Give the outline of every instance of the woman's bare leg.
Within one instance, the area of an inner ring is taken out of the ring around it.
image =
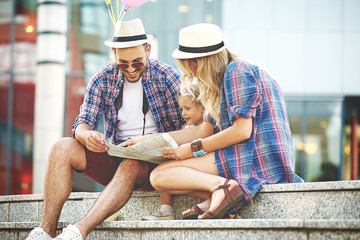
[[[214,157],[211,153],[201,157],[184,160],[170,161],[163,164],[156,168],[152,173],[150,179],[154,188],[160,191],[167,191],[174,194],[180,194],[198,191],[204,191],[212,193],[212,201],[209,209],[212,213],[217,209],[225,197],[224,191],[218,191],[212,192],[216,187],[223,184],[226,179],[222,177],[218,176],[216,165],[214,163]],[[231,180],[229,190],[238,185],[237,181]]]

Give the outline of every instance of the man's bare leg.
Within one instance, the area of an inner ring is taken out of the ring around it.
[[[82,145],[76,140],[72,138],[62,138],[51,148],[47,169],[45,178],[44,197],[44,203],[43,212],[40,224],[40,227],[52,237],[56,237],[56,229],[61,210],[64,204],[68,198],[71,192],[73,180],[73,173],[72,167],[79,170],[84,170],[86,165],[85,153]]]
[[[107,217],[116,212],[126,204],[130,197],[133,191],[135,184],[144,184],[149,177],[149,170],[148,165],[140,161],[127,159],[122,161],[117,170],[113,178],[110,182],[105,188],[102,192],[99,197],[86,216],[75,225],[79,229],[81,233],[84,240],[90,232],[102,221]]]

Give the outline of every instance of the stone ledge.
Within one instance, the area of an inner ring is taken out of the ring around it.
[[[305,240],[317,240],[340,239],[356,240],[360,239],[360,224],[359,220],[344,221],[345,220],[329,220],[275,219],[264,220],[258,219],[235,219],[231,220],[186,220],[158,221],[132,221],[110,222],[104,222],[94,229],[87,238],[89,240],[123,240],[176,239],[225,239],[230,240],[234,239],[271,240],[286,240],[290,239]],[[33,228],[37,227],[39,223],[37,222],[19,223],[12,222],[8,223],[0,223],[0,239],[14,240],[25,239]],[[61,234],[61,229],[68,225],[66,221],[58,224],[57,234]]]
[[[106,230],[113,229],[111,230],[120,229],[143,229],[141,230],[150,229],[159,229],[163,230],[168,229],[228,229],[301,229],[326,230],[351,230],[360,232],[360,220],[356,219],[351,220],[337,219],[326,220],[322,219],[245,219],[220,219],[216,220],[179,220],[157,221],[116,221],[102,222],[96,229]],[[29,230],[38,226],[40,222],[0,222],[0,230],[9,230],[18,229]],[[65,222],[59,222],[58,228],[59,230],[71,223]]]
[[[304,192],[319,191],[339,191],[350,190],[348,191],[360,190],[360,180],[355,180],[351,181],[340,181],[318,182],[299,183],[279,184],[269,184],[263,185],[259,193],[270,192],[301,192],[306,191]]]
[[[291,192],[301,192],[324,191],[356,191],[360,190],[360,180],[355,180],[353,181],[345,181],[323,182],[300,183],[280,184],[269,184],[265,185],[260,189],[258,193]],[[43,194],[31,194],[27,195],[12,195],[0,196],[0,203],[12,202],[31,201],[43,201]],[[69,200],[96,199],[100,193],[98,192],[90,193],[92,192],[74,192],[69,195]],[[131,197],[158,197],[159,195],[158,191],[146,192],[134,191]]]

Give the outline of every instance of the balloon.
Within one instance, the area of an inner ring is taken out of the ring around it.
[[[149,0],[121,0],[125,6],[127,6],[129,8],[135,8],[142,5],[148,1]]]

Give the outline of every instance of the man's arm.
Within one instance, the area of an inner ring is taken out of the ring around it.
[[[75,139],[76,139],[89,150],[95,152],[104,152],[108,150],[108,147],[106,147],[105,142],[105,135],[101,133],[91,129],[87,124],[82,123],[77,126],[75,130]]]

